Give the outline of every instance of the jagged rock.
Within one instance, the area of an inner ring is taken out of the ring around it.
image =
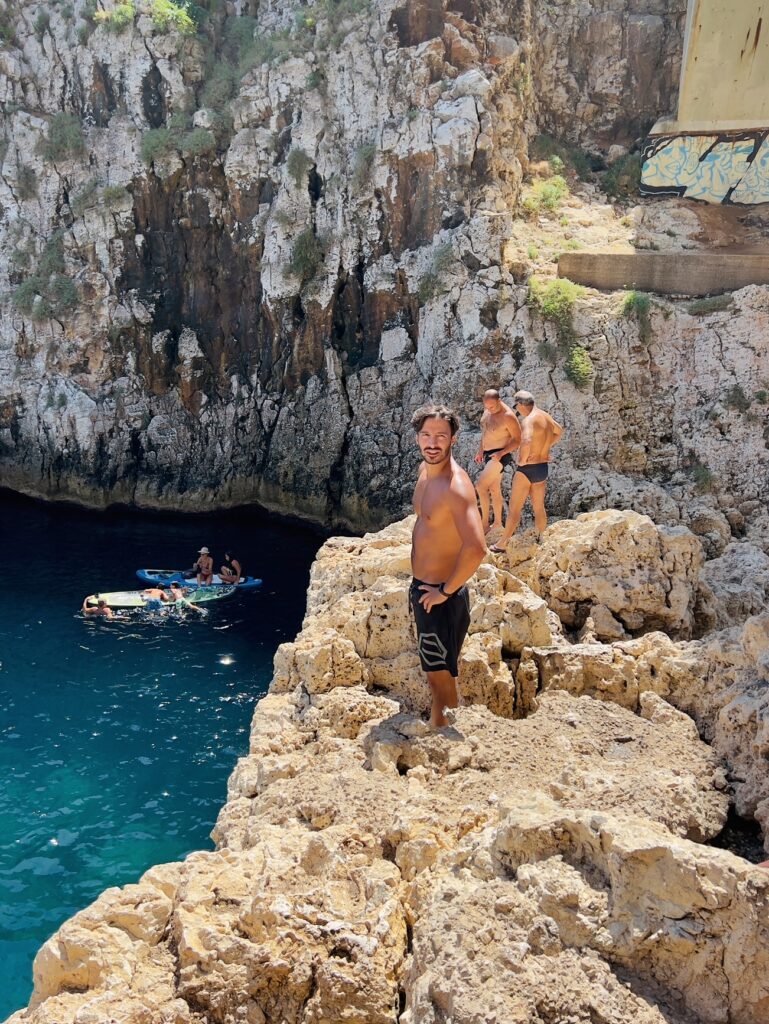
[[[579,629],[591,613],[606,623],[606,611],[628,632],[635,634],[653,629],[662,629],[675,636],[689,637],[693,631],[699,572],[702,564],[701,546],[695,537],[683,527],[658,527],[647,517],[634,512],[610,510],[579,515],[575,521],[565,520],[548,527],[540,545],[514,541],[499,561],[527,581],[557,613],[566,627]]]
[[[713,616],[715,628],[724,628],[744,622],[747,618],[764,610],[769,602],[769,556],[750,543],[733,543],[728,545],[720,557],[706,562],[702,570],[701,579],[714,594]]]

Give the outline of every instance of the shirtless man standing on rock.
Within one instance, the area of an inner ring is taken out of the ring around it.
[[[457,679],[459,654],[470,622],[469,594],[465,585],[483,560],[486,548],[473,485],[468,475],[454,460],[452,451],[460,427],[456,414],[442,406],[428,405],[416,410],[411,421],[423,459],[414,495],[414,505],[417,517],[412,539],[412,579],[410,599],[415,619],[420,660],[432,692],[431,727],[436,728],[449,724],[444,711],[458,705]]]
[[[521,515],[527,496],[531,499],[538,539],[547,527],[547,516],[545,508],[545,498],[551,447],[561,439],[564,429],[550,416],[536,406],[532,394],[526,391],[518,391],[513,398],[514,407],[522,418],[522,433],[517,466],[513,479],[507,520],[504,532],[498,543],[489,547],[493,553],[503,553],[520,522]]]
[[[501,483],[504,469],[513,462],[512,453],[518,449],[521,441],[521,430],[514,411],[500,399],[499,391],[489,388],[483,395],[484,412],[481,418],[482,435],[479,450],[475,458],[476,463],[485,463],[484,468],[476,483],[481,509],[482,522],[484,533],[488,534],[491,528],[489,512],[492,505],[495,526],[502,528],[503,524],[502,514],[503,502]]]

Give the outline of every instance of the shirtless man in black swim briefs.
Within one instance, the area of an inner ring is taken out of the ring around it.
[[[488,534],[491,528],[489,514],[491,505],[494,516],[494,525],[501,528],[503,524],[502,516],[503,502],[501,483],[504,469],[513,462],[512,453],[519,448],[521,437],[521,430],[514,411],[500,399],[497,389],[488,389],[483,396],[484,412],[481,418],[482,435],[479,450],[475,458],[476,463],[484,463],[484,469],[476,483],[481,509],[481,516],[484,533]]]
[[[490,547],[491,552],[503,553],[520,522],[521,515],[526,499],[530,496],[538,537],[542,534],[547,525],[545,498],[551,447],[562,438],[563,429],[553,418],[536,406],[532,395],[526,391],[517,391],[513,401],[514,407],[522,418],[522,433],[517,466],[513,479],[507,520],[504,532],[498,543]]]
[[[459,427],[458,416],[444,407],[431,405],[416,410],[411,421],[423,459],[414,495],[414,505],[417,517],[412,539],[412,579],[410,599],[415,618],[420,661],[432,691],[431,725],[436,728],[448,724],[444,710],[458,705],[457,679],[459,654],[470,622],[469,594],[465,585],[485,556],[485,543],[473,485],[468,475],[454,460],[452,452]]]

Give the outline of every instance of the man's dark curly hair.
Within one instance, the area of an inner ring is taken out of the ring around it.
[[[411,420],[411,424],[415,431],[419,433],[427,419],[434,418],[445,420],[449,424],[452,437],[456,435],[460,427],[459,418],[453,410],[441,405],[428,404],[420,407],[413,414]]]

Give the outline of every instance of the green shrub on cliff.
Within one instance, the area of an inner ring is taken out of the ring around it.
[[[696,316],[707,315],[714,312],[726,311],[732,307],[733,303],[733,296],[729,293],[725,293],[696,300],[688,305],[687,312],[691,315]]]
[[[541,134],[533,139],[529,148],[529,156],[533,161],[548,160],[554,173],[559,173],[565,167],[571,168],[580,180],[586,181],[591,179],[593,175],[593,158],[583,150],[558,140],[547,134]]]
[[[154,27],[162,32],[177,31],[184,35],[193,34],[196,30],[195,22],[188,12],[186,3],[175,3],[171,0],[150,0],[150,14]]]
[[[420,279],[418,290],[419,303],[423,305],[440,293],[443,275],[449,270],[453,262],[453,252],[451,244],[447,242],[438,246],[434,252],[429,267]]]
[[[289,267],[291,273],[300,279],[303,284],[312,279],[317,272],[323,260],[323,248],[312,228],[308,226],[296,237],[292,250],[292,255]]]
[[[4,2],[0,2],[0,46],[13,44],[15,40],[15,23],[13,7],[8,3]]]
[[[352,184],[356,190],[360,190],[370,179],[373,170],[374,160],[376,153],[376,144],[373,140],[363,144],[356,149],[353,161],[353,165]]]
[[[577,344],[572,344],[568,353],[564,370],[566,377],[579,388],[586,387],[593,375],[594,369],[592,361],[586,350]]]
[[[551,178],[536,181],[522,200],[521,205],[526,214],[530,216],[538,215],[543,212],[550,213],[556,212],[565,198],[570,194],[566,180],[560,175],[555,174]]]
[[[75,282],[66,275],[62,233],[57,231],[45,245],[37,263],[36,273],[25,278],[12,294],[13,305],[23,314],[37,321],[50,318],[61,318],[76,308],[80,299]]]
[[[602,177],[602,186],[607,195],[613,198],[628,198],[638,194],[640,188],[642,166],[640,154],[627,154],[611,165],[604,173]]]
[[[545,283],[533,276],[529,279],[528,304],[539,312],[542,317],[555,325],[559,343],[565,349],[573,340],[574,333],[572,321],[575,301],[586,292],[584,288],[565,278],[557,278]]]
[[[639,340],[644,344],[648,344],[652,335],[650,315],[651,299],[647,293],[635,291],[629,291],[624,298],[621,311],[623,316],[628,319],[635,319],[638,324]]]
[[[87,150],[82,125],[78,118],[74,114],[60,113],[54,116],[49,123],[47,135],[38,142],[37,149],[44,159],[51,162],[59,160],[77,158],[83,156]]]
[[[23,201],[30,199],[37,195],[38,187],[37,176],[33,167],[23,164],[18,167],[17,177],[16,194],[17,198]]]
[[[140,145],[140,154],[146,164],[151,164],[156,160],[172,153],[176,149],[175,136],[168,128],[151,129],[143,134]]]
[[[186,156],[190,156],[194,157],[215,151],[216,147],[216,140],[214,135],[210,130],[203,128],[196,128],[184,134],[181,140],[181,152]]]
[[[690,464],[690,472],[697,489],[701,494],[713,490],[715,480],[714,476],[710,469],[695,456],[692,456],[692,460]]]
[[[50,28],[50,14],[44,10],[38,13],[33,24],[33,29],[38,40],[41,41],[46,32],[48,32]]]
[[[126,1],[117,3],[110,9],[98,10],[93,13],[93,19],[96,23],[104,25],[107,30],[116,34],[133,25],[136,15],[136,8],[132,0],[124,0]]]
[[[298,187],[303,184],[308,172],[313,165],[313,161],[309,155],[302,149],[298,147],[293,147],[289,153],[286,162],[286,166],[288,173]]]

